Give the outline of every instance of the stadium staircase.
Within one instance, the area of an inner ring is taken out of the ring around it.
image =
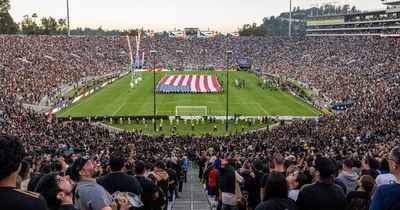
[[[176,199],[172,206],[171,210],[211,210],[210,205],[205,193],[204,189],[200,182],[198,178],[198,172],[197,168],[189,167],[188,173],[187,176],[187,183],[184,183],[182,192],[180,192],[180,198]]]

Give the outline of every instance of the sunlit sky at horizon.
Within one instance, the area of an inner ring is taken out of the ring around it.
[[[224,33],[233,31],[245,24],[250,24],[254,22],[260,24],[264,17],[276,15],[289,10],[289,0],[204,0],[200,1],[186,0],[153,0],[143,1],[121,0],[108,1],[102,0],[69,0],[71,28],[82,27],[98,28],[100,26],[104,29],[121,29],[139,28],[152,29],[156,31],[167,31],[177,29],[183,29],[187,27],[195,27],[204,30],[208,30],[219,31]],[[36,12],[39,18],[51,16],[57,19],[66,17],[66,0],[37,0],[33,1],[21,0],[10,0],[11,8],[10,13],[16,22],[20,22],[23,16],[27,14],[31,15]],[[353,1],[346,1],[362,10],[373,10],[386,8],[382,4],[380,0],[351,0]],[[293,7],[309,8],[313,5],[339,1],[311,0],[292,0]]]

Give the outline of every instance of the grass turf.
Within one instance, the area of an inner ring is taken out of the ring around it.
[[[133,89],[129,86],[131,79],[131,75],[127,75],[104,88],[96,91],[88,97],[73,104],[58,112],[57,116],[65,117],[69,114],[74,117],[93,116],[144,116],[153,115],[153,76],[152,72],[142,72],[143,81]],[[253,74],[246,72],[237,72],[229,72],[230,79],[229,84],[229,115],[240,114],[244,116],[262,116],[266,115],[271,116],[318,116],[320,112],[311,106],[286,92],[266,89],[263,89],[257,85],[258,78]],[[156,104],[157,115],[164,115],[171,116],[175,115],[175,106],[207,106],[208,115],[224,116],[226,104],[226,92],[221,93],[203,93],[171,94],[156,93]],[[156,72],[156,85],[165,74],[216,74],[221,85],[221,81],[225,82],[223,85],[226,91],[226,72],[204,71],[200,72]],[[246,83],[246,88],[242,89],[237,88],[234,82],[235,78],[244,79]]]

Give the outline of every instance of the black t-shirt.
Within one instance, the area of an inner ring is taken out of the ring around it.
[[[198,160],[199,172],[199,179],[202,179],[203,173],[204,172],[204,168],[206,161],[204,158],[202,158]]]
[[[335,179],[334,183],[341,187],[342,188],[344,193],[346,194],[347,192],[347,188],[345,184],[341,181],[337,179]]]
[[[47,210],[47,205],[45,200],[40,194],[28,191],[24,191],[10,187],[1,187],[0,190],[0,209],[11,210],[24,210],[28,209],[43,210]]]
[[[182,179],[184,175],[183,170],[183,162],[179,160],[178,159],[177,164],[172,164],[172,167],[171,168],[176,171],[176,174],[178,182],[184,180]]]
[[[141,196],[141,200],[144,205],[143,207],[139,208],[136,209],[140,210],[151,210],[152,208],[152,195],[157,192],[158,188],[156,185],[145,178],[143,177],[136,176],[137,179],[141,186],[143,190],[143,192]]]
[[[243,196],[248,197],[248,191],[249,193],[248,184],[249,182],[252,177],[251,172],[249,171],[243,171],[239,173],[243,178],[244,180],[244,184],[241,185],[241,188]]]
[[[261,182],[260,186],[261,188],[265,188],[267,179],[269,175],[269,173],[264,173],[263,177],[261,178]],[[286,177],[286,172],[285,171],[283,172],[279,172],[281,173],[285,176],[283,177]]]
[[[289,210],[296,210],[298,209],[295,202],[292,199],[288,198],[271,198],[259,204],[255,210],[284,210],[282,209]]]
[[[170,168],[167,168],[166,171],[168,174],[170,183],[173,179],[174,183],[170,184],[169,185],[169,189],[175,189],[175,188],[177,185],[177,175],[176,171]]]
[[[317,182],[306,187],[301,190],[298,196],[297,202],[299,209],[310,210],[324,209],[325,210],[333,210],[344,209],[345,205],[345,195],[342,188],[335,184],[327,184],[323,182]]]
[[[245,182],[246,187],[249,193],[248,196],[248,202],[250,207],[252,207],[252,209],[255,209],[257,205],[261,202],[260,199],[260,186],[261,180],[264,174],[263,172],[256,172],[255,174],[254,172],[255,178],[251,177],[248,182]]]
[[[55,210],[80,210],[71,204],[68,205],[62,205]]]
[[[102,186],[111,194],[112,194],[117,191],[124,192],[130,192],[135,194],[138,195],[142,194],[143,190],[138,181],[134,176],[127,175],[123,173],[111,173],[105,176],[104,176],[97,179],[97,183]]]

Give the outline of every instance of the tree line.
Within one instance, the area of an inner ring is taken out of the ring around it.
[[[25,15],[20,23],[15,22],[9,13],[10,7],[10,0],[0,0],[0,34],[16,34],[39,35],[56,35],[67,34],[67,23],[65,18],[58,19],[51,17],[44,17],[37,21],[38,15],[35,13],[29,15]],[[306,18],[312,16],[334,14],[344,14],[358,12],[360,11],[354,6],[350,8],[350,5],[339,6],[327,4],[320,7],[314,7],[306,9],[302,9],[299,7],[294,7],[292,14],[292,36],[305,36],[306,32]],[[238,29],[240,36],[288,36],[289,20],[289,12],[284,12],[277,16],[265,17],[260,25],[254,24],[246,24],[239,28]],[[103,30],[101,26],[96,29],[86,27],[84,28],[79,27],[70,31],[72,35],[97,35],[101,36],[106,35],[127,35],[136,36],[139,30],[150,32],[151,30],[136,29],[122,30]],[[161,35],[168,35],[168,33],[164,31]]]
[[[24,15],[20,23],[16,23],[13,19],[9,13],[10,7],[10,0],[0,0],[0,34],[15,34],[38,35],[66,35],[68,29],[67,22],[66,18],[61,18],[57,19],[52,17],[44,17],[38,20],[38,16],[35,12],[31,15]],[[71,35],[99,35],[97,36],[127,35],[136,36],[139,30],[144,30],[142,29],[116,30],[104,30],[101,26],[95,29],[86,27],[84,28],[79,27],[70,31]],[[150,32],[150,30],[146,30],[144,31]],[[167,34],[166,32],[162,34]]]

